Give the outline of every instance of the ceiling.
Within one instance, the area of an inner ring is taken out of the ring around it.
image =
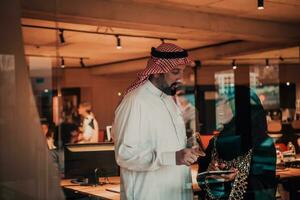
[[[257,9],[257,0],[199,0],[191,0],[187,1],[177,0],[132,0],[138,2],[142,2],[150,4],[169,6],[209,13],[214,14],[219,14],[247,18],[257,19],[282,22],[300,24],[300,0],[265,0],[264,5],[265,9],[263,11]]]
[[[49,27],[55,27],[89,31],[94,32],[103,32],[121,34],[127,34],[139,36],[153,36],[158,37],[158,39],[154,39],[120,36],[121,40],[122,49],[116,49],[116,37],[112,35],[106,35],[87,33],[83,33],[68,31],[64,31],[64,35],[65,43],[61,43],[57,34],[59,34],[57,30],[53,30],[38,28],[23,27],[23,35],[25,47],[25,54],[31,56],[35,55],[46,56],[54,56],[63,57],[67,66],[79,66],[80,57],[86,58],[84,61],[85,65],[90,66],[138,58],[141,58],[149,55],[149,50],[154,46],[158,46],[161,42],[160,38],[177,38],[177,33],[168,33],[148,31],[143,31],[136,29],[127,29],[111,27],[105,27],[80,24],[75,24],[58,22],[56,25],[55,22],[31,19],[22,19],[22,24]],[[175,41],[169,41],[175,43],[187,49],[189,49],[227,41],[223,38],[214,39],[211,35],[211,38],[201,39],[197,40],[179,39]]]
[[[299,56],[300,30],[300,0],[265,0],[265,10],[257,10],[257,1],[253,0],[192,0],[188,1],[174,0],[114,0],[110,1],[100,0],[65,0],[61,1],[47,0],[41,2],[37,0],[22,0],[22,25],[39,26],[40,28],[22,26],[26,58],[35,57],[40,57],[51,60],[53,66],[60,66],[62,56],[67,67],[80,67],[80,58],[82,58],[86,67],[102,67],[108,64],[115,63],[120,65],[126,61],[138,60],[147,57],[152,46],[158,46],[161,42],[160,38],[170,38],[176,40],[164,41],[175,43],[190,51],[193,58],[203,60],[207,63],[213,63],[212,60],[241,59],[252,58],[295,57]],[[116,49],[116,36],[107,34],[120,34],[122,49]],[[60,43],[58,28],[65,29],[64,34],[65,43]],[[86,31],[90,33],[79,32],[75,30]],[[144,38],[139,36],[158,38]]]

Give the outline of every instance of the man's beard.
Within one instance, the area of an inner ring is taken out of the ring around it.
[[[161,89],[164,93],[170,96],[174,96],[176,93],[178,86],[179,88],[179,83],[177,82],[175,82],[170,85],[172,86],[163,86]]]

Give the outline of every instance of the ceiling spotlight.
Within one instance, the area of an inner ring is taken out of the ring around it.
[[[269,59],[266,59],[266,67],[268,70],[269,66]]]
[[[264,8],[264,0],[258,0],[257,5],[257,9],[259,10],[263,10]]]
[[[117,44],[116,48],[119,49],[121,49],[122,48],[121,44],[121,40],[119,36],[120,35],[116,35]]]
[[[83,61],[83,58],[80,58],[80,65],[81,67],[85,67],[85,65]]]
[[[63,57],[61,57],[61,68],[65,68],[65,62]]]
[[[63,29],[59,29],[59,35],[60,41],[62,44],[65,43],[64,32],[64,30]]]
[[[289,86],[290,84],[290,82],[286,82],[286,85]]]
[[[237,66],[235,62],[235,58],[232,62],[232,67],[234,70],[237,69]]]

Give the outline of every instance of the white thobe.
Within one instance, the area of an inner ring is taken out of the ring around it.
[[[176,165],[175,152],[186,147],[186,140],[185,127],[181,112],[175,103],[171,96],[167,96],[157,88],[148,80],[146,83],[126,95],[121,103],[116,110],[113,131],[115,143],[115,148],[116,160],[121,169],[121,199],[126,200],[188,200],[193,199],[192,190],[192,181],[189,167],[182,165]]]

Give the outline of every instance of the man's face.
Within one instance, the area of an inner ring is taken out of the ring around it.
[[[160,74],[158,78],[159,87],[165,94],[174,96],[176,94],[176,90],[181,84],[181,80],[183,77],[184,66],[180,66],[173,69],[169,72],[164,74]]]

